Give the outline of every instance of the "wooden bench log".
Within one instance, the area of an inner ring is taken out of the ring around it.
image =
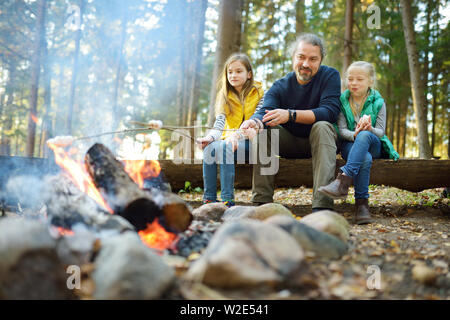
[[[373,162],[371,170],[370,184],[391,186],[410,191],[416,192],[432,188],[450,186],[450,160],[401,159],[396,162],[390,160],[378,159]],[[275,182],[276,187],[299,187],[301,186],[312,187],[313,182],[312,169],[312,159],[280,159],[278,175],[276,175]],[[170,160],[160,160],[161,167],[174,192],[184,188],[185,181],[189,181],[193,187],[203,187],[202,168],[202,164],[198,161],[194,164],[189,160],[184,160],[181,164],[177,164]],[[235,187],[239,189],[246,189],[251,188],[252,172],[252,165],[243,165],[241,164],[236,166],[236,170]],[[345,164],[344,160],[338,158],[336,161],[336,171]]]

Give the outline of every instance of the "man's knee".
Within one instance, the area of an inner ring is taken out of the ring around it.
[[[335,130],[332,124],[326,121],[320,121],[315,123],[314,123],[311,130],[310,137],[309,136],[311,146],[318,144],[325,144],[336,147],[337,135]]]

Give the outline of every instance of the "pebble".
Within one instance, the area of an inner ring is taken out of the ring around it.
[[[424,284],[431,285],[435,283],[436,279],[436,274],[434,270],[422,264],[418,264],[413,267],[412,272],[413,279],[414,279]]]

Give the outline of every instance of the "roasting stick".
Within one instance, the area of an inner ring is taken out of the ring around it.
[[[135,121],[130,121],[129,123],[137,125],[144,127],[145,128],[137,128],[106,132],[94,135],[78,137],[68,136],[58,136],[51,139],[47,140],[47,144],[52,145],[59,147],[66,147],[72,145],[75,141],[86,140],[106,135],[119,134],[134,132],[144,132],[154,130],[158,131],[161,130],[165,130],[172,131],[189,138],[195,142],[196,142],[196,139],[182,132],[177,131],[177,129],[190,129],[197,128],[216,129],[218,128],[207,126],[171,126],[163,125],[162,121],[158,120],[152,120],[148,123],[141,122]],[[239,131],[239,129],[221,129],[224,131]]]

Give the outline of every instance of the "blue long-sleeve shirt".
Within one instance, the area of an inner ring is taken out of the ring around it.
[[[322,65],[311,81],[304,85],[298,83],[294,72],[290,72],[284,77],[276,81],[270,89],[265,94],[262,106],[256,109],[255,114],[250,118],[262,120],[266,110],[281,109],[310,110],[315,114],[316,121],[327,121],[331,123],[336,123],[340,109],[341,82],[339,72],[334,68]],[[312,125],[288,122],[281,125],[294,135],[300,137],[309,137]]]

